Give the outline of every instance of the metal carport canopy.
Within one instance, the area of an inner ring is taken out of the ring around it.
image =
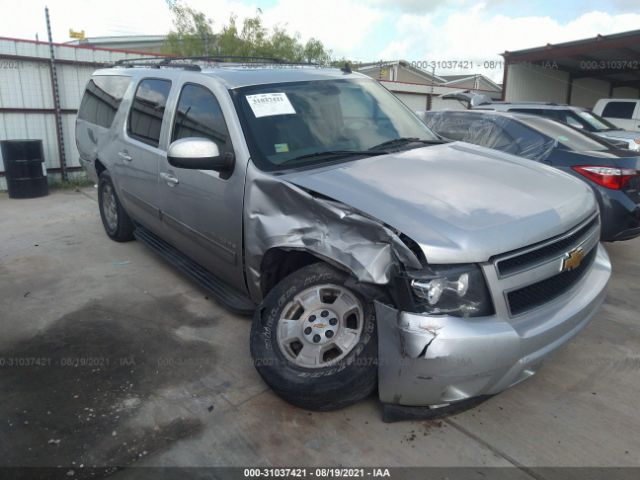
[[[627,87],[640,88],[640,30],[634,30],[610,35],[598,35],[594,38],[584,39],[563,43],[510,52],[506,50],[502,55],[505,61],[503,85],[503,92],[506,91],[509,65],[520,63],[528,63],[568,72],[571,79],[590,78],[610,82],[610,90],[617,87]]]

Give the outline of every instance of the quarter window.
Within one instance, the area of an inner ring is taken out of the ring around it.
[[[172,137],[172,142],[186,137],[202,137],[210,139],[217,144],[221,153],[232,150],[227,127],[219,104],[213,93],[204,87],[192,84],[188,84],[183,87],[179,100],[174,122]]]
[[[130,83],[130,77],[108,75],[110,76],[95,76],[90,80],[84,93],[78,113],[78,118],[93,124],[106,128],[110,128],[125,93]]]
[[[129,115],[129,120],[127,130],[129,135],[134,138],[155,147],[159,146],[160,133],[167,100],[171,87],[171,82],[167,80],[155,79],[144,79],[138,85]]]
[[[631,119],[636,106],[636,102],[630,102],[612,101],[607,103],[603,111],[602,116],[604,117],[624,119]]]

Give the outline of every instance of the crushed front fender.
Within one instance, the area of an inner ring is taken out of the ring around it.
[[[247,282],[252,299],[258,301],[262,298],[261,283],[261,262],[266,252],[274,248],[306,251],[349,272],[362,282],[377,284],[388,284],[393,266],[403,266],[407,268],[420,268],[421,264],[417,257],[395,232],[380,222],[364,215],[345,205],[296,186],[276,176],[265,174],[250,165],[247,172],[248,191],[245,196],[245,217],[244,221]]]

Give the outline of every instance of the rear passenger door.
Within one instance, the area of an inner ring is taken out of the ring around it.
[[[127,117],[125,131],[115,146],[115,165],[117,185],[121,198],[129,214],[136,220],[157,233],[161,228],[158,194],[158,170],[161,159],[166,158],[166,153],[159,148],[162,130],[169,127],[169,122],[163,122],[167,102],[171,88],[171,80],[159,78],[143,78],[137,84]]]
[[[230,175],[210,170],[195,170],[178,168],[169,164],[165,157],[161,162],[159,176],[159,190],[164,231],[163,236],[184,253],[228,284],[240,290],[245,289],[242,267],[242,226],[245,171],[238,162]],[[218,98],[225,97],[228,118],[233,112],[227,91],[218,90],[216,95],[209,87],[190,81],[189,73],[185,73],[175,107],[168,137],[168,145],[177,140],[192,137],[208,138],[217,144],[221,154],[228,152],[235,154],[226,118]]]

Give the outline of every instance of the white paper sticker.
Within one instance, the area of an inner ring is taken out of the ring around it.
[[[296,113],[294,108],[285,93],[264,93],[266,94],[247,95],[246,98],[256,118],[279,115],[292,114]]]

